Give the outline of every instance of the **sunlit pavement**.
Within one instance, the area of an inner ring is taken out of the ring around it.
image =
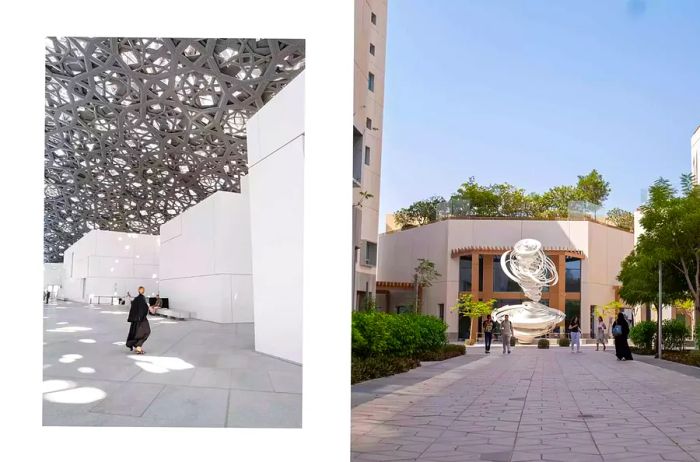
[[[548,350],[517,346],[509,356],[497,351],[446,371],[436,370],[436,375],[357,406],[352,411],[352,458],[356,461],[423,461],[428,462],[485,461],[700,461],[700,379],[638,361],[619,362],[610,352],[596,352],[594,347],[584,347],[582,354],[571,353],[570,349],[553,346]]]
[[[302,407],[302,367],[255,352],[253,346],[253,324],[218,324],[193,320],[179,321],[153,316],[149,317],[152,333],[143,347],[147,354],[141,356],[131,353],[124,345],[128,331],[127,310],[123,307],[60,302],[44,306],[44,364],[43,425],[114,426],[239,427],[300,427]]]

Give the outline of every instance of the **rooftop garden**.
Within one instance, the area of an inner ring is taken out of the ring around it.
[[[394,221],[399,228],[406,229],[431,223],[450,217],[480,217],[530,219],[592,219],[630,231],[633,229],[633,213],[619,208],[611,208],[603,216],[601,212],[611,190],[609,183],[595,169],[585,175],[579,175],[577,184],[555,186],[543,193],[527,192],[523,189],[507,183],[484,185],[478,183],[474,177],[470,177],[448,200],[441,196],[435,196],[414,203],[395,212]]]

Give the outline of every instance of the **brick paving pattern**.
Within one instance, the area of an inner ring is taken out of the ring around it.
[[[355,407],[352,412],[352,461],[411,461],[434,462],[484,461],[635,461],[700,461],[700,379],[638,361],[620,362],[610,353],[597,352],[587,348],[580,354],[571,353],[569,349],[555,347],[549,350],[521,347],[505,357],[498,352],[479,360],[436,375],[431,378]]]

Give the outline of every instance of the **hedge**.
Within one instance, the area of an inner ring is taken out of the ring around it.
[[[652,350],[657,331],[657,323],[653,321],[642,321],[635,324],[630,330],[629,337],[636,347],[637,347],[641,350]]]
[[[439,350],[447,344],[446,335],[447,325],[437,317],[407,313],[397,315],[374,311],[354,312],[352,318],[352,356],[363,358],[383,356],[414,357],[423,353]]]
[[[666,350],[685,350],[685,341],[690,338],[691,332],[683,320],[680,319],[662,320],[662,332],[663,348]],[[653,321],[641,321],[633,326],[630,330],[629,339],[642,351],[650,351],[655,349],[657,330],[657,323]]]
[[[549,349],[550,345],[550,343],[548,339],[543,338],[538,340],[537,347],[539,349]]]
[[[561,347],[569,347],[570,345],[570,340],[568,337],[564,336],[558,339],[558,345]]]
[[[408,357],[373,357],[363,358],[352,356],[352,362],[351,383],[353,384],[364,381],[406,372],[421,365],[419,359]]]
[[[440,349],[436,351],[432,351],[421,353],[418,358],[421,361],[440,361],[448,359],[454,357],[465,355],[466,349],[463,344],[446,344]]]

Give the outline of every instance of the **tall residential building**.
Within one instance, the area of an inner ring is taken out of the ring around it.
[[[376,290],[376,274],[381,160],[383,117],[387,17],[387,0],[355,0],[354,104],[353,119],[353,309],[361,306],[368,297],[374,297]]]
[[[691,137],[691,160],[692,172],[695,178],[696,183],[700,184],[700,126],[698,126],[695,131]]]

